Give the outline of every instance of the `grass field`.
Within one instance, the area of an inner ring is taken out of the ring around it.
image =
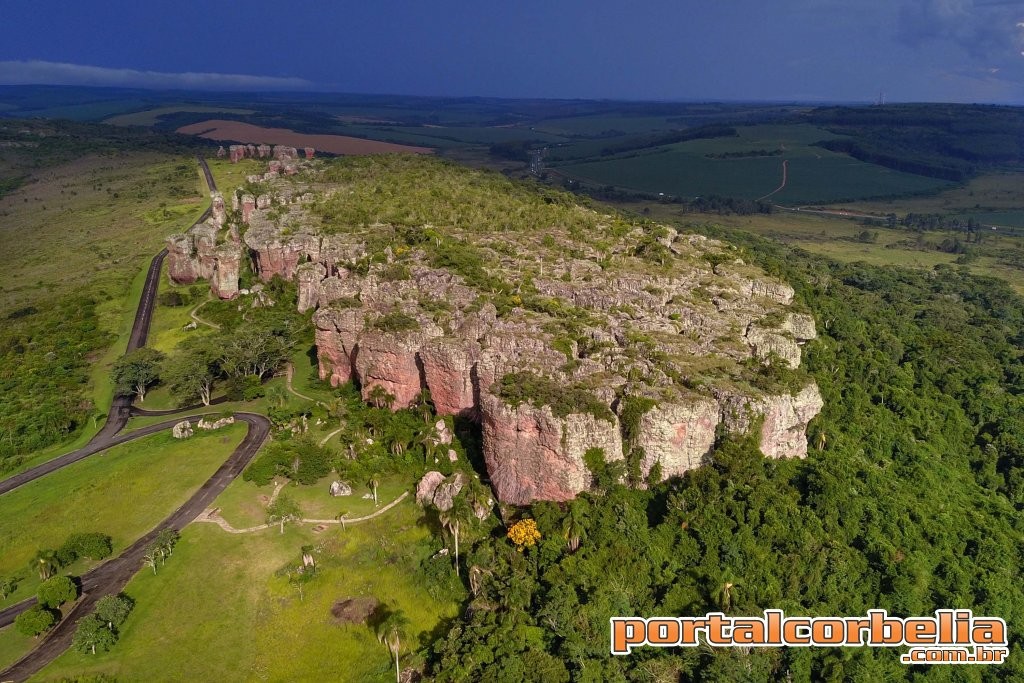
[[[34,593],[39,577],[28,569],[28,563],[38,549],[57,547],[72,532],[100,531],[112,537],[116,553],[141,536],[180,505],[218,468],[245,434],[245,425],[239,424],[214,432],[204,432],[184,441],[176,440],[167,432],[119,446],[76,463],[6,494],[0,501],[3,511],[0,521],[0,577],[17,576],[21,578],[17,592],[0,605],[10,604]],[[84,566],[71,567],[72,573],[80,573]]]
[[[646,215],[653,219],[685,228],[697,224],[712,224],[749,231],[796,246],[811,252],[846,262],[862,261],[875,265],[888,265],[931,269],[938,265],[955,265],[956,255],[937,251],[925,251],[908,248],[901,243],[913,238],[914,234],[904,230],[875,227],[867,228],[858,221],[827,216],[778,212],[772,215],[732,216],[684,214],[671,204],[643,203],[618,205],[627,211],[650,210]],[[978,275],[998,277],[1006,281],[1019,292],[1024,294],[1024,271],[1003,264],[993,255],[1021,248],[1024,243],[1020,238],[993,235],[983,244],[980,256],[968,265],[958,266]],[[878,235],[874,243],[860,242],[858,237],[865,229]],[[951,234],[942,232],[925,233],[930,241],[940,241]]]
[[[254,110],[246,109],[214,107],[197,105],[187,105],[183,104],[160,107],[146,110],[113,116],[103,121],[107,124],[125,126],[153,126],[157,124],[162,116],[179,112],[196,113],[222,113],[242,115],[252,114]]]
[[[342,530],[333,528],[317,536],[308,528],[286,527],[286,533],[262,532],[234,536],[211,524],[193,524],[185,530],[172,558],[156,577],[148,570],[139,573],[125,589],[138,603],[122,630],[121,640],[110,653],[94,656],[68,651],[32,680],[55,681],[65,676],[103,673],[124,681],[237,680],[299,681],[313,680],[394,681],[393,662],[368,625],[336,623],[329,610],[338,599],[369,596],[401,608],[410,619],[402,667],[413,660],[408,653],[435,639],[438,627],[457,613],[461,588],[445,587],[449,598],[436,599],[418,568],[438,547],[421,521],[422,513],[413,501],[405,501],[376,520]],[[305,586],[302,598],[284,579],[273,575],[278,569],[298,563],[300,547],[305,544],[315,544],[319,575]]]
[[[950,186],[948,182],[895,171],[855,160],[848,156],[811,146],[813,142],[837,136],[815,127],[802,125],[763,125],[739,128],[739,137],[694,140],[599,160],[557,166],[559,173],[593,183],[652,193],[688,198],[711,194],[756,200],[776,190],[783,180],[782,161],[789,161],[786,187],[772,196],[772,201],[784,204],[817,203],[840,200],[934,192]],[[753,156],[737,158],[708,158],[708,154],[749,153],[757,150],[782,151],[779,156]]]

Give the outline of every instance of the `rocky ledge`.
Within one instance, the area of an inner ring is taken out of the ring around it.
[[[817,386],[799,369],[802,345],[816,336],[813,318],[795,306],[793,288],[744,263],[736,249],[718,241],[645,222],[631,223],[576,207],[571,220],[588,226],[589,233],[550,224],[521,232],[467,230],[455,220],[444,228],[428,224],[397,227],[384,222],[349,223],[335,219],[338,206],[362,190],[324,179],[317,170],[303,167],[298,175],[276,177],[260,186],[260,194],[237,193],[231,204],[243,210],[227,215],[243,234],[239,243],[228,237],[218,247],[215,226],[205,225],[169,239],[171,277],[181,282],[207,277],[220,297],[237,294],[237,253],[247,255],[262,280],[277,276],[297,280],[299,310],[313,312],[320,376],[334,385],[355,381],[366,399],[396,410],[411,406],[426,389],[439,415],[460,415],[480,423],[488,475],[501,502],[566,501],[592,485],[587,453],[609,462],[625,460],[634,482],[642,485],[656,473],[670,478],[702,465],[720,433],[755,431],[763,454],[771,458],[804,457],[807,452],[806,428],[823,406]],[[461,171],[471,183],[475,172]]]

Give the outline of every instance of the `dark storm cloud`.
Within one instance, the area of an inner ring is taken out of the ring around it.
[[[914,0],[903,4],[899,14],[898,37],[909,46],[917,47],[935,43],[958,47],[974,59],[987,61],[991,67],[1024,66],[1024,57],[1020,54],[1024,46],[1024,5],[1020,2],[986,2],[979,0]]]
[[[0,84],[43,84],[149,88],[156,89],[241,90],[298,90],[310,88],[313,84],[305,79],[202,72],[189,72],[173,73],[121,68],[110,68],[79,64],[60,63],[37,60],[0,61]]]

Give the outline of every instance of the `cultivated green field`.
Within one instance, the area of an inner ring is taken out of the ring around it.
[[[242,115],[252,114],[253,110],[247,109],[227,108],[196,105],[173,105],[113,116],[103,121],[107,124],[125,126],[153,126],[159,123],[161,116],[180,112],[197,113],[222,113]]]
[[[3,514],[0,518],[0,577],[16,576],[20,578],[17,592],[0,605],[12,604],[34,593],[39,575],[29,570],[29,562],[37,550],[58,547],[70,533],[98,531],[112,536],[115,555],[140,537],[183,503],[224,461],[245,433],[245,425],[239,424],[212,432],[198,432],[188,440],[176,440],[167,432],[147,437],[90,457],[5,494],[2,499]],[[80,573],[86,566],[71,567],[72,573]]]
[[[601,160],[563,165],[555,168],[558,173],[594,183],[650,193],[688,198],[711,195],[756,199],[770,195],[772,201],[784,204],[800,204],[934,192],[950,186],[948,182],[895,171],[810,145],[817,141],[837,137],[822,129],[805,125],[764,125],[739,128],[739,136],[694,140],[620,155]],[[707,155],[754,153],[761,150],[782,152],[776,156],[749,156],[737,158],[711,158]],[[783,161],[788,161],[788,177],[785,187],[773,194],[783,181]]]

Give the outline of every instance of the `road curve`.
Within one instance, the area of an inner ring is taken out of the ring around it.
[[[97,601],[104,596],[119,593],[140,568],[147,547],[163,529],[179,530],[198,517],[241,472],[266,441],[270,431],[270,422],[264,415],[236,411],[235,418],[248,424],[248,433],[228,458],[194,495],[162,522],[127,548],[118,556],[85,573],[81,578],[82,596],[67,615],[50,631],[40,645],[10,667],[0,673],[0,681],[22,681],[39,671],[70,646],[79,618],[91,613]],[[182,419],[193,421],[214,415],[208,414],[168,420],[125,433],[121,433],[131,415],[170,416],[198,408],[194,406],[168,411],[149,411],[133,407],[130,397],[115,397],[103,428],[83,447],[6,479],[0,482],[0,495],[103,450],[168,429]],[[167,253],[164,248],[151,261],[126,350],[130,352],[145,346],[151,324],[162,265]],[[30,598],[0,611],[0,628],[10,625],[18,615],[36,603],[36,598]],[[204,158],[196,156],[211,192],[216,190],[216,185]],[[209,206],[197,222],[205,221],[211,213]],[[225,400],[219,397],[213,404]]]

